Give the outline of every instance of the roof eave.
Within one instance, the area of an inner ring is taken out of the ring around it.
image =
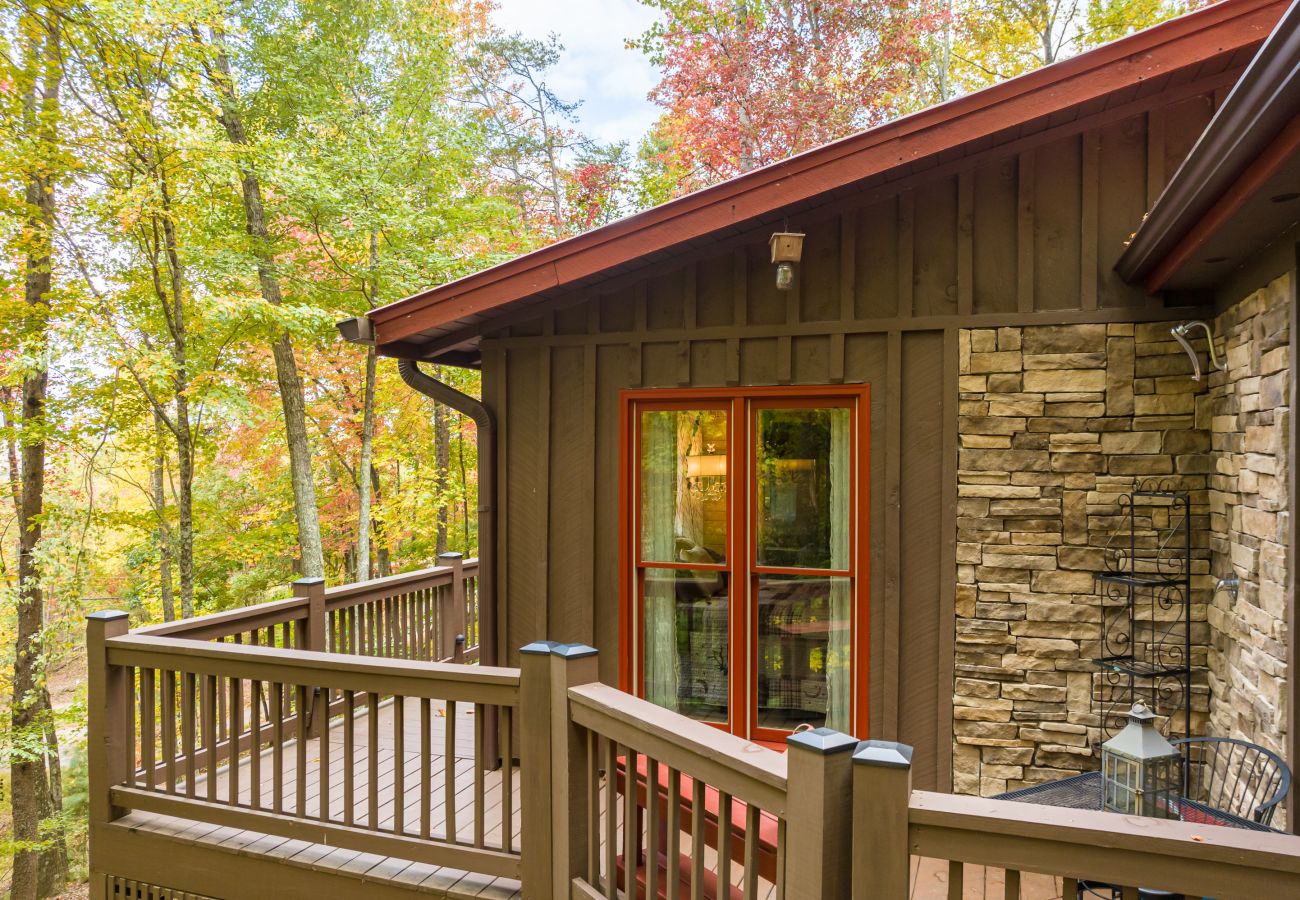
[[[1173,274],[1175,258],[1185,252],[1188,239],[1242,179],[1300,113],[1300,0],[1294,0],[1142,222],[1114,268],[1128,283],[1143,283],[1149,292],[1158,292]],[[1220,214],[1214,218],[1226,222],[1228,217]]]

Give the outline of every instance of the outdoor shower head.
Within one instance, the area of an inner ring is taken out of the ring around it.
[[[1198,355],[1191,344],[1188,335],[1192,328],[1199,327],[1205,331],[1207,341],[1209,358],[1212,367],[1218,371],[1226,371],[1227,367],[1226,359],[1222,364],[1218,361],[1215,349],[1213,336],[1210,326],[1204,322],[1199,320],[1181,323],[1172,327],[1170,331],[1172,336],[1180,343],[1191,359],[1193,367],[1192,380],[1201,381],[1201,368]]]

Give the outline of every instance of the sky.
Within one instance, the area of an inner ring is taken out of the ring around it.
[[[583,100],[577,114],[581,130],[600,142],[626,141],[633,147],[657,117],[657,109],[646,97],[658,80],[655,69],[638,50],[625,49],[623,42],[644,32],[654,20],[656,13],[633,0],[497,0],[498,7],[492,19],[507,32],[520,32],[526,37],[544,40],[551,31],[557,34],[565,48],[560,62],[547,76],[548,85],[564,101]]]

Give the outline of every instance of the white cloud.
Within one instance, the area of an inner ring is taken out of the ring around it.
[[[634,146],[658,116],[658,110],[646,97],[658,80],[658,72],[639,51],[624,48],[624,40],[641,35],[655,20],[655,12],[632,0],[497,0],[498,8],[493,14],[494,23],[508,32],[522,32],[526,37],[542,39],[554,31],[565,48],[559,64],[547,75],[549,86],[564,100],[583,100],[577,114],[583,131],[601,142],[625,141]]]

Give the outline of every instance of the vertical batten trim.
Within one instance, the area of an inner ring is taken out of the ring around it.
[[[850,211],[840,214],[839,320],[841,324],[851,321],[855,314],[856,272],[856,242],[854,213]],[[829,380],[833,383],[844,382],[845,358],[845,336],[842,327],[831,333],[829,347]]]
[[[647,290],[646,285],[643,280],[633,288],[634,337],[629,346],[629,387],[641,387],[643,383],[642,340],[646,332],[647,314]]]
[[[913,191],[908,190],[900,193],[898,197],[898,293],[898,316],[911,318],[914,314],[914,209],[915,197]]]
[[[958,177],[957,220],[957,311],[959,315],[966,316],[973,313],[973,215],[974,175],[973,171],[967,170],[960,173]]]
[[[1080,307],[1085,310],[1095,310],[1098,306],[1099,179],[1100,133],[1090,129],[1081,136],[1081,237],[1080,260]]]
[[[580,546],[595,549],[595,523],[598,513],[596,472],[597,396],[597,346],[588,342],[583,349],[583,361],[584,471],[580,507],[583,511],[581,526]],[[598,555],[591,551],[582,577],[585,595],[594,598],[598,576],[596,562]],[[591,616],[585,620],[586,624],[581,639],[594,645],[596,628],[594,606]]]
[[[957,584],[956,526],[959,392],[959,328],[949,328],[944,331],[943,368],[940,401],[943,406],[941,447],[942,451],[941,516],[939,623],[939,673],[936,703],[937,767],[937,790],[947,792],[952,786],[955,653],[955,599]]]
[[[548,347],[538,349],[538,419],[539,425],[538,446],[543,455],[543,476],[536,488],[538,508],[541,516],[541,528],[537,580],[534,590],[540,589],[544,606],[542,620],[549,634],[556,623],[551,622],[552,609],[549,578],[551,543],[551,518],[550,485],[555,456],[551,442],[552,433],[551,422],[554,411],[552,407],[552,350]]]
[[[902,335],[899,330],[889,331],[887,347],[885,481],[885,579],[882,632],[883,658],[877,671],[881,673],[883,686],[881,733],[888,738],[896,737],[898,727],[900,632],[901,547],[900,538],[901,516],[902,390]]]
[[[510,546],[508,511],[509,507],[508,438],[509,423],[508,404],[508,378],[509,352],[500,346],[488,351],[494,356],[495,379],[483,379],[484,391],[495,382],[495,401],[487,404],[496,416],[498,448],[496,455],[497,480],[496,531],[499,547],[506,548]],[[496,605],[496,635],[489,635],[489,640],[495,640],[498,648],[506,647],[512,604],[499,601]],[[509,597],[509,552],[494,553],[497,570],[498,597]]]
[[[1035,179],[1035,152],[1031,147],[1021,153],[1019,157],[1017,187],[1017,310],[1021,313],[1033,312],[1034,307]]]

